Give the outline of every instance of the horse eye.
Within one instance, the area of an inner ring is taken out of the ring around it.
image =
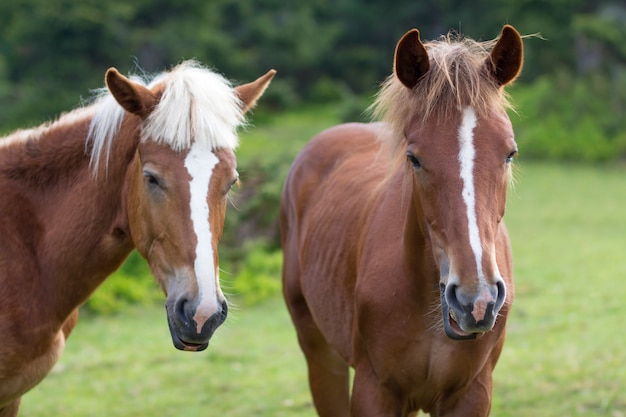
[[[160,185],[159,179],[153,174],[147,171],[144,171],[143,174],[146,181],[149,185],[155,187],[159,187]]]
[[[417,157],[416,158],[409,150],[406,154],[408,160],[415,169],[421,168],[421,164]]]
[[[511,163],[513,159],[517,154],[518,152],[516,148],[515,150],[514,150],[508,154],[505,161],[507,164]]]

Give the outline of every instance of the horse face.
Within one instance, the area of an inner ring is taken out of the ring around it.
[[[166,305],[168,322],[175,347],[182,350],[199,351],[205,349],[215,329],[225,321],[228,306],[220,288],[217,245],[221,237],[226,211],[227,193],[238,178],[233,150],[237,144],[235,129],[243,122],[243,114],[254,106],[276,73],[272,70],[252,82],[231,88],[224,78],[190,64],[178,67],[150,88],[129,80],[112,67],[105,76],[108,88],[117,102],[126,112],[138,116],[128,120],[129,131],[134,132],[137,148],[126,178],[126,206],[129,234],[138,251],[146,258],[155,277],[167,295]]]
[[[448,111],[410,120],[405,128],[407,143],[406,155],[415,172],[416,206],[422,209],[426,233],[431,239],[435,258],[440,270],[441,302],[445,332],[452,339],[475,338],[478,334],[492,329],[498,313],[506,299],[506,287],[497,264],[497,241],[499,233],[506,233],[500,223],[504,214],[507,184],[510,178],[510,163],[517,150],[510,121],[501,104],[493,105],[487,110],[482,107],[479,113],[471,106],[459,107],[459,95],[455,100],[457,114],[452,114],[452,106],[447,106]],[[513,27],[506,25],[489,55],[480,65],[480,76],[475,85],[483,83],[491,98],[497,89],[501,89],[515,80],[521,70],[523,59],[523,47],[520,35]],[[428,78],[431,62],[437,62],[437,58],[431,59],[416,30],[411,30],[402,37],[395,50],[394,74],[406,88],[413,91],[423,79]],[[420,97],[421,101],[436,101],[443,92],[443,86],[435,96]],[[456,76],[448,73],[445,82],[454,84]],[[458,91],[456,85],[446,85],[448,91]],[[484,83],[483,74],[490,78],[490,82]]]
[[[139,252],[146,258],[155,277],[167,295],[166,305],[168,321],[174,345],[181,350],[204,350],[217,327],[223,323],[227,314],[227,303],[220,288],[217,245],[221,237],[224,222],[228,192],[237,179],[235,156],[231,150],[223,149],[214,150],[196,143],[189,149],[182,152],[172,151],[169,147],[148,141],[139,145],[130,193],[132,205],[129,209],[129,229]]]
[[[496,317],[506,298],[506,287],[497,264],[497,239],[501,229],[500,223],[504,214],[507,188],[511,175],[511,160],[517,151],[510,122],[505,113],[493,113],[490,117],[478,118],[472,108],[467,107],[456,116],[456,123],[426,123],[407,130],[407,159],[414,173],[417,204],[422,209],[426,232],[433,244],[435,258],[440,270],[441,303],[446,334],[453,339],[473,338],[478,334],[489,330],[494,326]]]

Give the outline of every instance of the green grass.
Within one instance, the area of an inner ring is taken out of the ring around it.
[[[624,334],[626,314],[626,263],[623,258],[626,245],[626,223],[623,216],[626,203],[626,169],[522,163],[515,189],[509,196],[506,219],[513,243],[516,278],[516,298],[510,320],[506,345],[495,373],[493,416],[595,416],[626,417],[626,338]],[[24,397],[21,415],[26,416],[218,416],[315,416],[309,399],[304,362],[282,300],[274,299],[254,307],[240,306],[217,332],[207,351],[196,354],[176,351],[171,344],[163,307],[134,307],[112,317],[83,317],[69,340],[64,356],[45,381]],[[258,135],[275,141],[290,140],[289,135],[269,134],[262,128]]]
[[[277,299],[249,310],[234,311],[223,327],[218,330],[208,349],[200,354],[176,351],[171,343],[163,307],[131,308],[123,314],[111,317],[90,317],[82,319],[69,340],[64,355],[50,375],[23,399],[21,412],[22,416],[221,416],[278,416],[299,415],[303,409],[310,409],[308,394],[306,390],[304,364],[297,349],[290,322],[281,300]]]
[[[626,171],[622,168],[596,168],[572,166],[528,165],[523,167],[515,192],[510,194],[507,218],[513,242],[516,279],[516,297],[504,352],[496,372],[495,415],[502,416],[626,416],[626,357],[624,329],[626,291],[624,251],[626,247],[626,223],[623,216],[626,203]]]

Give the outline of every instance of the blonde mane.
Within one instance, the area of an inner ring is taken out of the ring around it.
[[[169,146],[177,152],[190,148],[193,142],[199,142],[214,148],[222,148],[235,149],[238,144],[237,128],[245,123],[241,102],[228,80],[194,61],[185,61],[168,72],[159,74],[150,80],[145,78],[131,77],[133,81],[151,88],[161,84],[165,85],[163,94],[158,104],[144,122],[141,131],[141,141],[149,140]],[[99,164],[103,157],[107,167],[111,148],[125,116],[125,111],[105,87],[96,91],[93,101],[96,111],[91,123],[87,140],[87,144],[91,143],[91,165],[94,173],[98,172]]]
[[[478,42],[468,38],[460,38],[457,34],[449,33],[436,40],[424,44],[430,59],[430,68],[412,90],[403,85],[394,73],[383,83],[377,96],[369,111],[373,118],[387,123],[388,127],[382,140],[390,141],[392,146],[402,144],[406,124],[412,119],[424,124],[428,119],[444,120],[464,107],[471,106],[479,116],[484,115],[495,108],[511,109],[507,95],[488,72],[488,66],[484,64],[490,59],[490,52],[497,40]]]

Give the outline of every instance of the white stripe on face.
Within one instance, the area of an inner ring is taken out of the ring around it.
[[[470,245],[474,253],[477,267],[477,272],[479,280],[483,280],[484,278],[482,267],[482,247],[480,235],[477,223],[477,219],[475,206],[474,171],[474,166],[475,150],[473,142],[473,131],[477,123],[477,118],[475,112],[471,107],[466,107],[462,113],[462,121],[459,130],[459,139],[460,149],[458,158],[460,162],[460,174],[463,184],[462,196],[467,209],[468,228]]]
[[[192,224],[197,238],[196,255],[194,267],[198,288],[198,302],[194,316],[197,326],[198,333],[200,333],[203,325],[217,310],[217,294],[218,288],[212,241],[212,235],[209,223],[209,209],[207,198],[212,173],[219,160],[209,147],[195,142],[185,159],[185,165],[191,177],[190,186],[190,207]]]

